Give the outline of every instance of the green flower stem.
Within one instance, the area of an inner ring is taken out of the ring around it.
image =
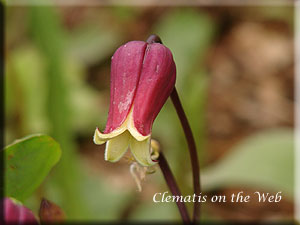
[[[160,167],[165,179],[172,194],[172,195],[177,196],[181,196],[181,193],[176,182],[174,177],[166,160],[166,159],[161,151],[158,159],[159,161],[158,163]],[[184,202],[177,201],[176,203],[183,221],[186,224],[190,224],[190,220],[187,209],[184,203]]]
[[[171,99],[175,108],[185,134],[186,139],[188,144],[190,157],[191,161],[193,176],[193,180],[194,192],[196,196],[200,194],[201,193],[200,176],[200,169],[198,160],[198,156],[195,141],[192,132],[191,128],[188,121],[179,98],[176,88],[175,87],[171,94]],[[200,217],[200,202],[196,201],[194,204],[193,222],[196,222]]]

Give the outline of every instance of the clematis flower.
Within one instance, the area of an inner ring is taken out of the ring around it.
[[[141,41],[131,41],[117,49],[112,58],[111,67],[111,82],[110,105],[106,127],[102,133],[97,127],[94,136],[94,141],[97,145],[106,143],[105,156],[105,160],[115,162],[119,160],[125,153],[129,147],[133,155],[137,162],[144,166],[149,166],[153,165],[157,162],[152,159],[150,149],[152,124],[175,86],[176,74],[176,68],[171,51],[163,45],[158,43],[148,43]]]
[[[4,220],[6,224],[39,224],[38,221],[33,214],[29,209],[25,207],[20,204],[15,203],[12,199],[8,198],[4,198],[3,200],[4,212]]]

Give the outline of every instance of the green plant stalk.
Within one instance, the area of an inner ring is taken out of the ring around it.
[[[30,22],[33,37],[45,57],[45,62],[47,66],[46,70],[46,74],[48,86],[48,102],[47,102],[49,122],[51,129],[52,136],[60,143],[62,150],[62,156],[60,161],[54,171],[51,177],[51,182],[54,181],[61,191],[60,196],[62,204],[61,205],[70,219],[77,219],[84,218],[85,214],[84,205],[80,192],[80,182],[78,179],[80,172],[78,165],[79,161],[75,152],[76,148],[72,134],[70,117],[69,115],[71,111],[68,102],[68,91],[66,82],[64,78],[64,34],[60,23],[59,16],[55,12],[54,8],[49,6],[45,7],[40,7],[34,6],[30,8],[31,24]]]

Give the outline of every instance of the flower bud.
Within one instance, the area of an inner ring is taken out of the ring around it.
[[[63,222],[65,219],[65,214],[61,208],[59,206],[52,202],[45,199],[42,199],[39,212],[39,215],[41,222],[45,222],[49,223],[56,222]]]
[[[152,125],[157,115],[171,93],[175,85],[176,75],[176,68],[171,51],[163,45],[158,43],[148,43],[140,41],[131,41],[120,47],[114,54],[112,58],[111,69],[111,86],[110,105],[107,123],[104,131],[102,133],[97,127],[94,137],[95,144],[102,144],[106,142],[105,159],[112,162],[118,161],[125,153],[129,145],[134,158],[143,166],[150,166],[155,163],[150,156],[150,145]]]

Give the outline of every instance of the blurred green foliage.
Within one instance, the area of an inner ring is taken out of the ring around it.
[[[25,8],[9,7],[7,11],[6,41],[7,51],[5,89],[6,119],[6,143],[29,134],[40,132],[50,134],[61,144],[62,156],[60,161],[37,193],[26,199],[25,205],[37,212],[39,204],[39,196],[43,195],[63,208],[70,220],[118,220],[123,211],[132,201],[132,191],[127,188],[115,188],[106,183],[107,178],[105,171],[100,174],[90,174],[80,156],[78,137],[92,141],[95,127],[104,128],[107,116],[109,99],[109,61],[114,51],[122,44],[136,37],[146,39],[148,34],[155,33],[159,35],[165,45],[172,50],[177,67],[177,77],[176,86],[194,134],[203,170],[203,185],[206,191],[229,187],[233,185],[241,187],[264,187],[271,190],[282,190],[292,193],[293,181],[291,172],[293,167],[293,148],[292,131],[267,131],[261,136],[251,138],[229,152],[228,156],[212,165],[206,165],[206,159],[209,154],[206,150],[206,140],[205,113],[207,91],[210,80],[205,64],[206,55],[212,47],[220,29],[217,22],[204,10],[189,7],[164,9],[164,13],[158,18],[152,18],[154,26],[145,28],[142,22],[144,13],[148,13],[147,8],[129,7],[103,7],[82,9],[83,19],[79,19],[72,24],[72,14],[67,12],[67,7],[56,8],[31,6]],[[184,196],[192,193],[192,183],[187,145],[178,118],[169,100],[160,113],[153,126],[153,137],[159,140]],[[154,204],[152,198],[148,196],[132,213],[129,218],[133,220],[179,220],[179,215],[175,204]],[[158,172],[149,179],[154,183],[154,191],[165,192],[167,188],[161,173]],[[280,18],[287,12],[285,8],[283,13],[273,13],[272,17]],[[101,85],[94,82],[99,76],[101,76]],[[97,74],[90,72],[91,68],[99,69]],[[260,9],[261,16],[270,14]],[[134,192],[135,196],[141,194]],[[204,217],[211,218],[209,214]]]
[[[286,197],[293,199],[294,193],[294,133],[289,129],[274,129],[262,132],[249,137],[236,146],[223,158],[215,165],[213,164],[204,169],[202,178],[203,182],[203,187],[208,190],[226,187],[234,187],[238,186],[255,188],[259,188],[262,190],[269,190],[275,192],[282,191]]]
[[[48,94],[46,99],[47,103],[46,108],[47,109],[51,133],[61,145],[63,150],[62,159],[58,166],[52,180],[56,180],[61,187],[62,205],[68,215],[71,211],[73,213],[76,219],[84,217],[84,208],[80,207],[84,202],[80,194],[79,183],[78,179],[82,176],[78,167],[77,168],[78,160],[76,154],[74,154],[76,147],[72,130],[70,117],[71,111],[69,103],[69,90],[66,85],[67,81],[64,74],[66,73],[65,52],[65,38],[64,32],[60,24],[59,17],[54,13],[53,9],[46,7],[31,7],[30,11],[30,27],[33,38],[44,57],[45,61],[45,76],[48,87]],[[74,196],[78,196],[75,200]],[[65,171],[68,171],[66,175]]]
[[[5,196],[12,197],[22,201],[31,196],[32,194],[43,181],[54,165],[58,162],[61,155],[61,150],[59,144],[50,137],[46,135],[35,135],[18,140],[4,149],[5,161]]]

